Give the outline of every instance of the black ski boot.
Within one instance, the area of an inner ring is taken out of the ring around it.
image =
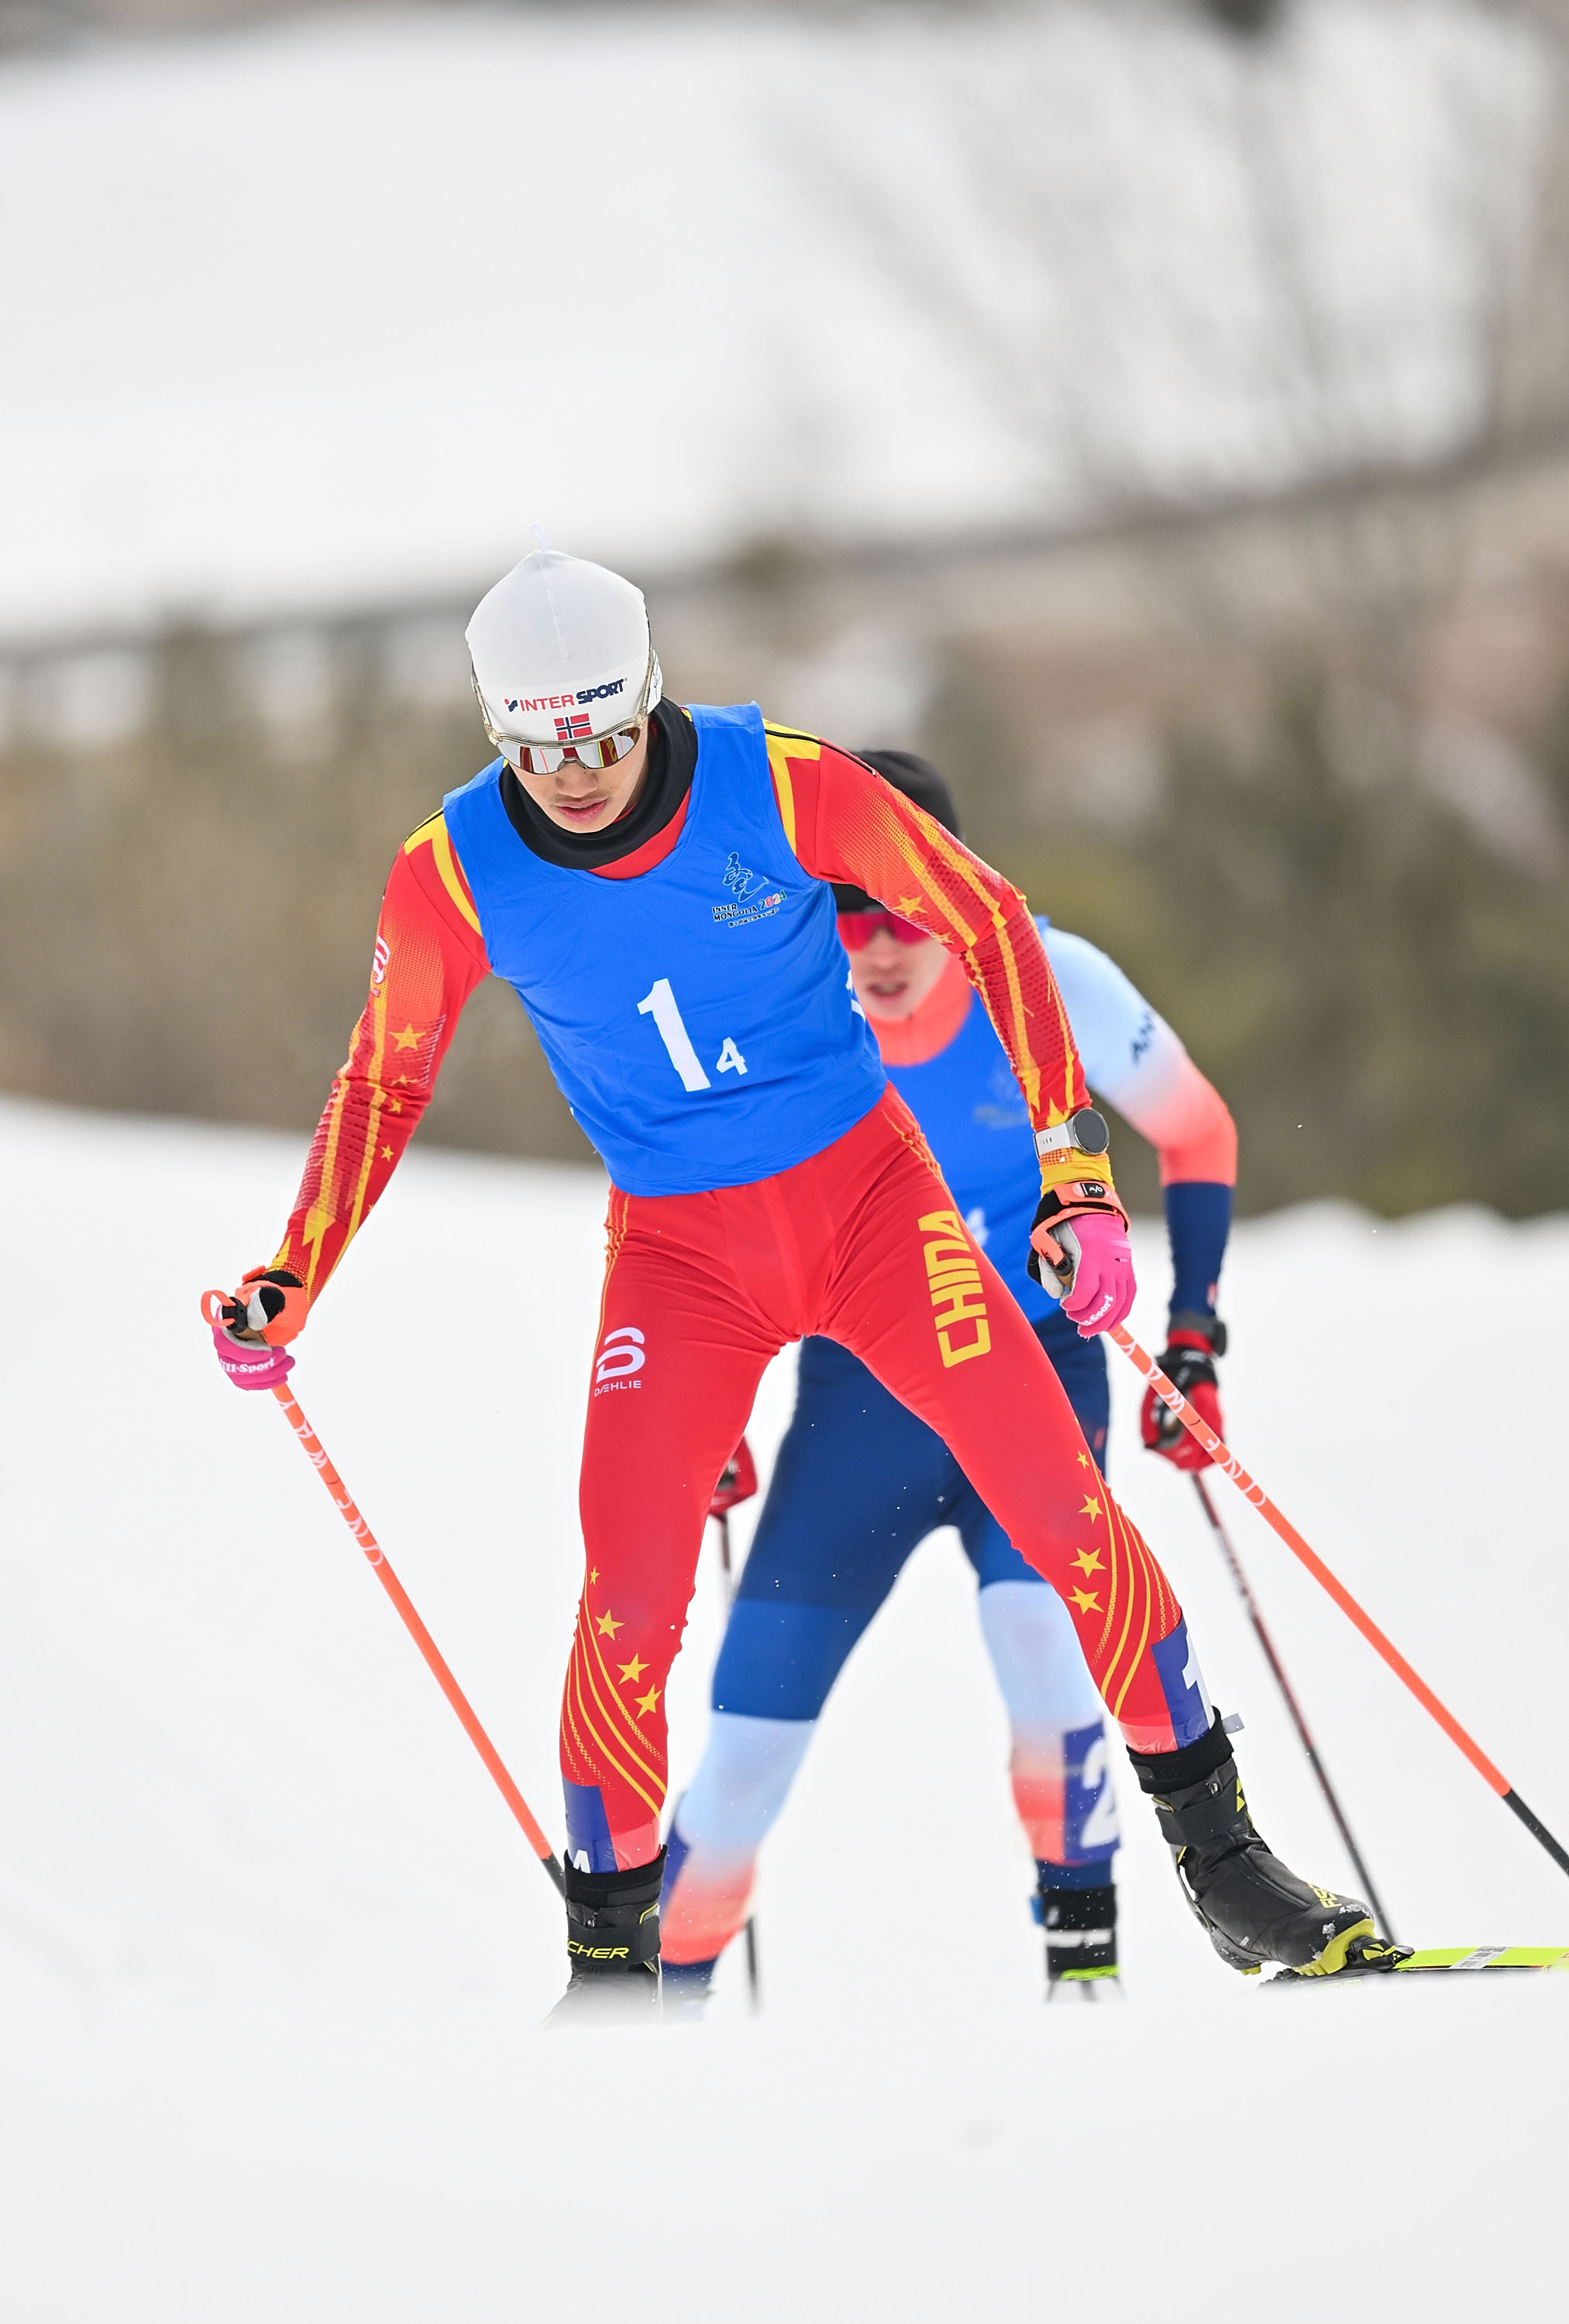
[[[1048,1887],[1043,1877],[1034,1902],[1036,1915],[1046,1933],[1047,2002],[1075,1999],[1090,2003],[1110,1998],[1119,1993],[1116,1930],[1118,1895],[1112,1884],[1085,1889]]]
[[[660,2020],[660,1998],[659,1904],[664,1867],[664,1851],[651,1864],[612,1874],[587,1873],[563,1860],[570,1983],[545,2022],[551,2024],[654,2024]]]
[[[1129,1753],[1142,1791],[1151,1798],[1190,1905],[1223,1961],[1244,1973],[1255,1974],[1268,1962],[1327,1975],[1345,1967],[1376,1934],[1369,1907],[1300,1880],[1269,1850],[1251,1822],[1228,1737],[1218,1713],[1207,1737],[1180,1750],[1166,1754]]]

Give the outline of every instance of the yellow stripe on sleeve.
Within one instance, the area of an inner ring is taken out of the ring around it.
[[[796,802],[789,762],[791,757],[809,761],[821,760],[822,745],[817,738],[764,724],[766,749],[780,815],[790,852],[798,855]]]
[[[308,1211],[301,1236],[310,1252],[306,1272],[306,1286],[313,1297],[326,1236],[336,1223],[336,1178],[341,1126],[346,1102],[348,1065],[354,1061],[352,1057],[336,1077],[329,1111],[329,1125],[318,1178],[317,1198]]]
[[[447,891],[461,915],[476,934],[481,933],[478,918],[466,890],[464,882],[457,868],[444,819],[440,819],[431,839],[433,858]]]
[[[464,920],[477,934],[482,934],[478,918],[468,895],[454,853],[443,811],[438,811],[413,833],[404,844],[402,853],[411,854],[421,844],[430,845],[433,862],[448,897]]]
[[[352,1240],[363,1220],[367,1192],[374,1163],[384,1098],[382,1081],[384,1056],[387,998],[384,979],[372,1004],[373,1047],[367,1076],[369,1102],[365,1139],[345,1240]]]
[[[444,828],[444,810],[438,809],[410,835],[404,844],[401,852],[405,854],[411,854],[418,846],[432,840],[438,825]]]
[[[940,910],[962,942],[967,955],[973,954],[979,932],[965,923],[941,889],[934,889],[928,877],[927,860],[932,857],[965,886],[981,904],[999,942],[999,954],[1006,985],[1011,1044],[1003,1027],[997,1028],[1011,1055],[1032,1120],[1041,1102],[1041,1074],[1029,1036],[1029,1017],[1024,1002],[1018,963],[1003,908],[989,890],[965,851],[918,807],[921,820],[915,833],[901,820],[893,825],[891,836],[928,902]],[[919,842],[924,842],[930,856],[924,861]]]

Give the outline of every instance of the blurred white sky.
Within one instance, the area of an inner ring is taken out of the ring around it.
[[[768,533],[920,532],[1058,515],[1113,493],[1264,481],[1359,452],[1440,446],[1464,427],[1474,394],[1477,319],[1518,204],[1536,124],[1533,55],[1522,34],[1463,0],[1303,0],[1283,46],[1244,51],[1169,13],[1077,0],[953,25],[890,17],[814,24],[679,12],[358,14],[197,41],[99,50],[0,67],[0,634],[14,636],[185,611],[220,614],[409,595],[481,583],[520,553],[534,521],[560,546],[665,570]]]

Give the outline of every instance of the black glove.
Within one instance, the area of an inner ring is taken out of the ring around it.
[[[1211,1317],[1184,1311],[1171,1318],[1168,1342],[1158,1360],[1160,1369],[1216,1435],[1224,1435],[1214,1357],[1224,1352],[1227,1336],[1224,1324]],[[1141,1437],[1145,1446],[1169,1460],[1182,1471],[1195,1471],[1212,1464],[1212,1457],[1179,1419],[1162,1403],[1152,1386],[1146,1390],[1140,1415]]]

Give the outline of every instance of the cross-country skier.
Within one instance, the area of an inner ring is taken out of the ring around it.
[[[1011,1718],[1012,1793],[1038,1869],[1037,1913],[1046,1931],[1048,1992],[1096,1997],[1116,1973],[1116,1812],[1102,1709],[1065,1603],[1007,1539],[941,1442],[841,1344],[816,1336],[802,1343],[797,1399],[715,1670],[709,1741],[671,1822],[661,1912],[663,1970],[696,2007],[723,1950],[746,1920],[758,1848],[780,1812],[838,1673],[919,1541],[938,1525],[955,1525],[977,1575],[983,1634]],[[1050,1289],[1026,1274],[1037,1183],[1030,1123],[1003,1051],[955,956],[918,926],[854,888],[835,891],[854,984],[892,1080],[927,1136],[967,1227],[992,1258],[1049,1357],[1103,1473],[1110,1402],[1103,1340],[1081,1338]],[[1231,1214],[1237,1142],[1229,1110],[1169,1029],[1110,959],[1085,940],[1041,927],[1090,1089],[1108,1098],[1158,1147],[1175,1275],[1165,1370],[1222,1432],[1213,1356],[1223,1339],[1214,1304]],[[911,753],[872,751],[863,761],[957,837],[953,796],[937,770]],[[1145,1443],[1185,1468],[1208,1465],[1204,1455],[1149,1391],[1141,1418]]]
[[[586,1573],[561,1711],[570,2006],[657,1999],[667,1676],[679,1644],[711,1493],[743,1431],[761,1370],[786,1341],[817,1333],[839,1341],[938,1434],[1017,1548],[1066,1597],[1082,1647],[1214,1945],[1233,1965],[1336,1963],[1373,1925],[1364,1905],[1306,1886],[1255,1832],[1174,1591],[1144,1542],[1105,1489],[1041,1344],[955,1208],[917,1124],[891,1088],[851,985],[829,881],[855,884],[943,942],[981,994],[1026,1100],[1042,1182],[1031,1240],[1064,1281],[1064,1313],[1088,1334],[1123,1316],[1134,1289],[1125,1222],[1061,999],[1036,927],[1018,892],[863,763],[811,737],[766,726],[756,707],[665,705],[641,592],[595,565],[543,550],[526,558],[484,597],[466,632],[483,716],[499,755],[413,834],[397,856],[384,893],[365,1008],[317,1130],[298,1199],[272,1267],[248,1274],[215,1339],[230,1379],[265,1388],[417,1126],[461,1006],[487,973],[514,984],[573,1111],[609,1167],[608,1251],[580,1473]]]

